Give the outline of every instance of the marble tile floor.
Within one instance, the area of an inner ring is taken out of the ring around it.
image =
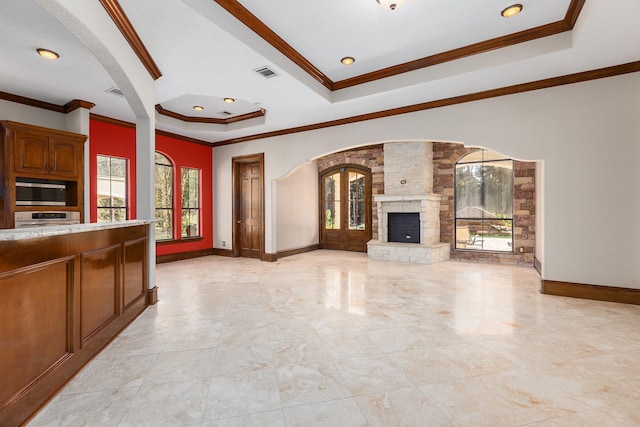
[[[255,260],[207,257],[158,265],[159,304],[149,308],[86,367],[31,421],[30,427],[53,426],[421,426],[640,426],[640,306],[539,295],[539,275],[530,267],[484,265],[451,261],[430,266],[371,261],[364,254],[319,250],[268,263]]]

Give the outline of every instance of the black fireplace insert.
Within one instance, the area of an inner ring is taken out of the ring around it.
[[[388,242],[416,243],[420,243],[420,213],[388,213]]]

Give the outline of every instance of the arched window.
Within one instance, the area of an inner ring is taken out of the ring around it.
[[[494,152],[486,150],[479,150],[470,153],[459,159],[455,166],[455,220],[456,228],[455,235],[456,249],[491,251],[513,252],[513,160]]]
[[[173,166],[170,160],[163,154],[156,152],[155,155],[155,216],[157,221],[155,224],[156,240],[169,240],[174,238],[173,227]]]

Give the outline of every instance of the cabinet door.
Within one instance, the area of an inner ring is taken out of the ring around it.
[[[80,176],[82,168],[82,145],[74,141],[67,140],[63,138],[53,136],[49,138],[50,148],[50,173],[60,176],[65,176],[76,177]]]
[[[44,174],[48,173],[49,145],[49,139],[46,135],[42,135],[37,133],[23,132],[16,132],[15,137],[15,173]]]

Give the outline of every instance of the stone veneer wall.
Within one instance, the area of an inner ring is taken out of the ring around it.
[[[534,260],[535,238],[535,162],[524,162],[514,161],[514,197],[513,238],[515,253],[502,253],[461,250],[451,250],[451,259],[502,264],[533,264]],[[440,143],[433,143],[433,161],[434,167],[433,192],[442,195],[440,214],[440,241],[453,244],[454,240],[455,220],[455,207],[454,166],[460,157],[470,152],[478,150],[475,148],[466,148],[460,144]],[[523,253],[519,253],[519,247],[525,248]]]
[[[388,143],[384,144],[384,194],[388,196],[393,195],[424,195],[432,193],[433,181],[433,166],[432,143],[423,141],[419,142],[414,142]]]
[[[318,169],[320,174],[331,167],[348,164],[354,164],[366,167],[371,170],[372,178],[372,195],[380,194],[384,194],[384,162],[383,145],[374,145],[372,146],[362,147],[355,149],[331,154],[318,159]],[[378,240],[378,221],[376,205],[372,202],[372,239]]]

